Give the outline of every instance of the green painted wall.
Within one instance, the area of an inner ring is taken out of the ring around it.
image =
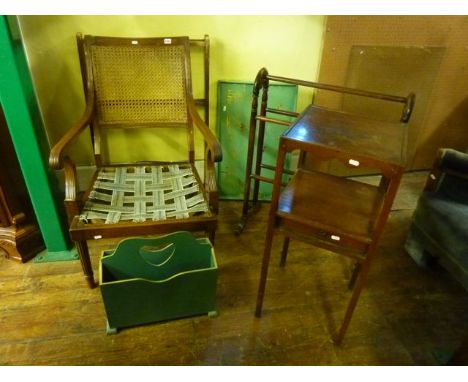
[[[78,31],[87,34],[122,36],[166,36],[187,35],[193,38],[202,38],[204,34],[209,34],[211,41],[210,127],[215,131],[216,117],[217,84],[219,80],[253,81],[260,67],[267,67],[271,74],[312,80],[317,80],[325,17],[321,16],[19,16],[20,26],[38,99],[50,145],[56,142],[60,137],[82,113],[84,104],[79,65],[76,50],[75,35]],[[79,164],[92,164],[91,148],[87,137],[82,137],[71,155]],[[298,108],[304,107],[312,95],[301,91],[299,95]],[[126,151],[126,139],[117,136],[114,141],[120,146],[124,161]],[[143,144],[145,136],[136,138]]]

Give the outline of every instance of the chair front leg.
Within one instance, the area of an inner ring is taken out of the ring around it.
[[[79,255],[84,275],[88,284],[89,288],[94,289],[97,285],[95,282],[89,253],[88,246],[86,240],[81,241],[77,241],[75,242],[77,250]]]
[[[208,237],[212,245],[214,246],[215,242],[215,232],[216,230],[217,229],[213,228],[208,231]]]

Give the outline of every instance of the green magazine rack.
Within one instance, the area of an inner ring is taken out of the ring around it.
[[[104,251],[100,261],[99,274],[100,288],[107,316],[107,334],[115,333],[120,328],[204,314],[215,315],[217,272],[217,265],[213,247],[207,238],[196,238],[189,232],[182,231],[155,238],[129,238],[121,241],[114,251]]]

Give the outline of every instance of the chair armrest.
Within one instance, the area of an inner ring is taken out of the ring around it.
[[[64,151],[71,141],[79,135],[90,123],[92,119],[94,112],[94,97],[89,97],[87,103],[86,108],[82,116],[76,124],[55,144],[51,150],[49,158],[49,164],[52,169],[63,169],[63,157]]]
[[[468,176],[468,154],[452,149],[447,148],[439,149],[438,157],[438,161],[437,165],[441,171],[453,173],[458,173],[463,176]]]
[[[200,117],[193,102],[188,102],[188,108],[189,114],[193,122],[197,127],[203,136],[206,143],[205,150],[204,184],[205,194],[211,210],[215,213],[218,213],[219,206],[218,203],[218,195],[216,177],[215,161],[216,162],[222,161],[222,151],[221,146],[218,140],[206,124]]]
[[[72,160],[66,155],[63,159],[63,165],[65,185],[65,201],[74,201],[78,199],[78,185],[76,171],[76,167]]]
[[[208,148],[211,153],[211,157],[214,162],[218,162],[222,160],[222,151],[220,143],[216,137],[205,123],[200,117],[197,111],[193,102],[188,102],[188,108],[189,114],[192,120],[199,130],[203,136]]]
[[[468,184],[468,154],[452,149],[446,148],[442,148],[438,150],[437,156],[426,182],[424,189],[424,191],[439,191],[442,186],[445,190],[444,184],[450,179],[450,183],[456,182],[460,185],[453,184],[449,187],[455,192],[458,187],[466,188],[461,185]]]
[[[68,156],[63,157],[63,164],[65,183],[65,198],[64,202],[68,220],[70,225],[75,216],[79,214],[80,208],[80,202],[78,194],[78,185],[76,172],[76,168],[74,164]]]

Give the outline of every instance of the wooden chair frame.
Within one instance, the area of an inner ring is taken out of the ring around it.
[[[78,121],[52,148],[49,160],[50,166],[56,170],[63,169],[65,178],[65,205],[70,227],[70,237],[75,241],[86,279],[90,288],[96,287],[87,244],[87,240],[107,238],[160,234],[181,230],[206,232],[213,243],[217,224],[218,196],[215,172],[215,162],[222,160],[221,147],[217,139],[208,126],[209,92],[209,38],[206,34],[204,39],[190,40],[186,37],[156,38],[121,38],[92,36],[77,34],[78,50],[82,73],[86,102],[84,113]],[[91,48],[93,44],[129,45],[134,44],[163,46],[168,43],[181,45],[185,52],[185,71],[186,81],[185,85],[187,116],[187,128],[189,147],[188,160],[198,180],[203,194],[209,206],[209,212],[201,216],[194,216],[187,219],[169,219],[157,221],[131,222],[121,222],[114,224],[93,223],[89,224],[80,218],[81,209],[90,192],[89,188],[84,194],[79,193],[75,162],[66,154],[66,150],[83,131],[89,128],[93,145],[95,162],[98,169],[105,164],[100,147],[101,140],[100,131],[102,127],[98,124],[97,117],[96,94],[92,65]],[[201,99],[194,100],[192,95],[189,45],[203,48],[204,54],[205,96]],[[204,162],[204,181],[202,182],[195,168],[194,127],[198,128],[205,143]],[[198,114],[197,105],[204,107],[205,113],[205,122]]]

